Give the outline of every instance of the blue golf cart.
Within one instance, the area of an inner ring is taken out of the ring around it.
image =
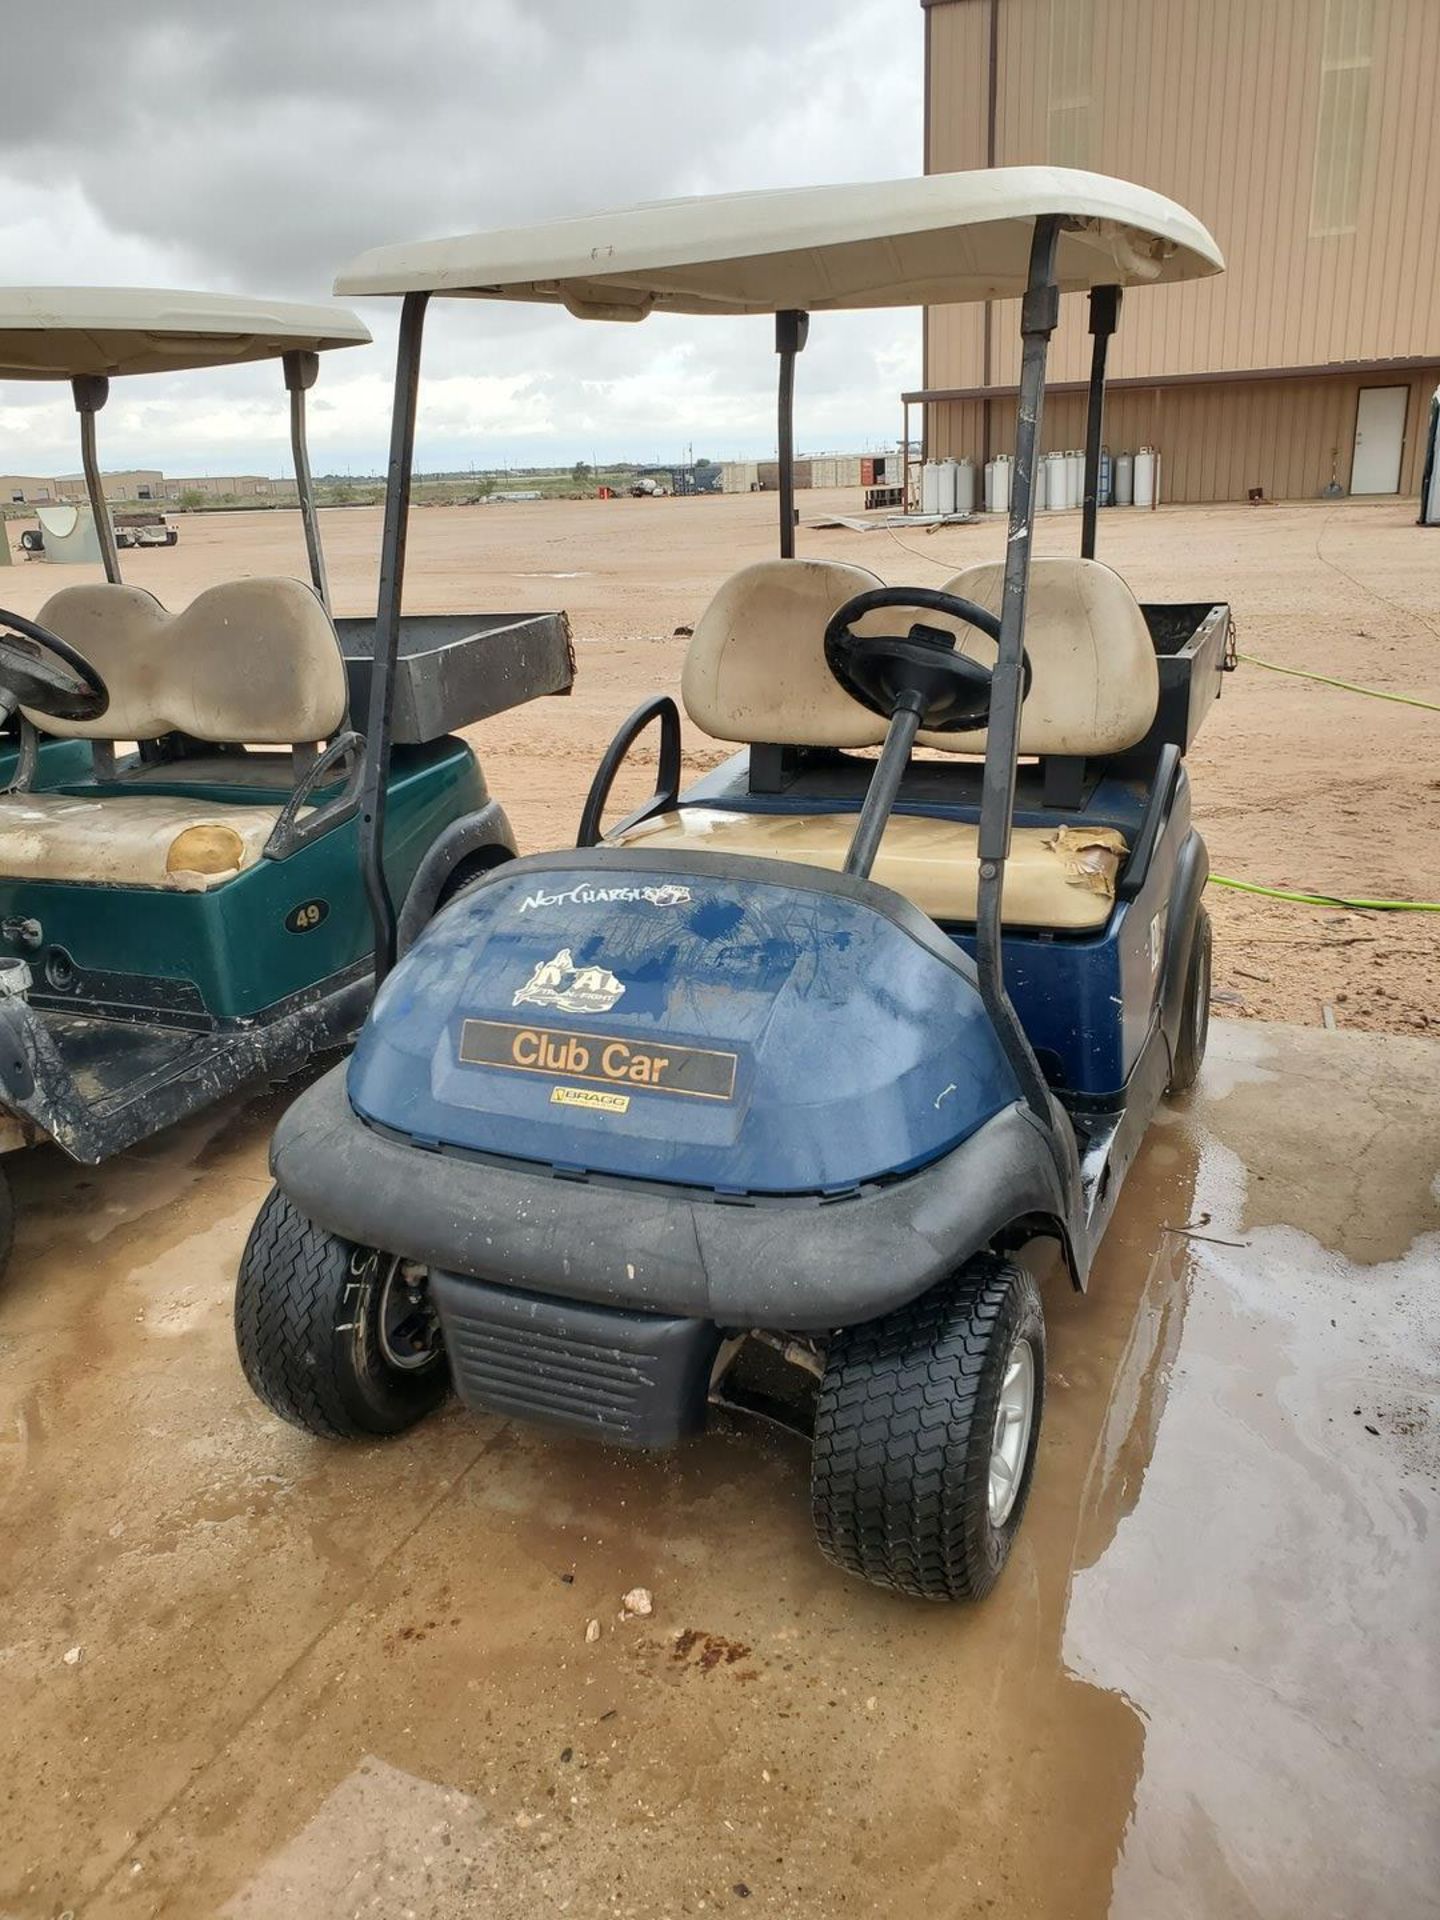
[[[680,691],[691,726],[737,753],[682,792],[680,712],[664,695],[632,714],[600,762],[573,847],[515,861],[479,879],[433,917],[377,918],[377,970],[386,976],[352,1058],[301,1094],[274,1135],[274,1181],[245,1253],[235,1306],[240,1354],[253,1388],[277,1413],[316,1434],[363,1437],[407,1428],[454,1388],[471,1408],[544,1420],[612,1444],[664,1448],[701,1428],[715,1402],[773,1412],[788,1401],[812,1438],[812,1510],[820,1547],[838,1566],[882,1586],[937,1601],[981,1596],[999,1575],[1025,1510],[1045,1397],[1042,1299],[1020,1250],[1048,1236],[1081,1289],[1156,1103],[1195,1080],[1207,1033],[1210,935],[1184,755],[1222,682],[1229,623],[1224,605],[1144,606],[1095,553],[1106,353],[1124,288],[1169,284],[1222,270],[1212,237],[1176,204],[1122,181],[1046,167],[678,201],[542,227],[380,249],[345,270],[337,291],[403,297],[386,562],[397,594],[421,324],[434,295],[557,303],[585,321],[640,321],[653,312],[774,315],[779,363],[779,554],[720,583],[690,642]],[[1021,348],[1005,558],[964,568],[943,588],[886,585],[860,565],[796,554],[791,396],[811,312],[968,301],[1017,302]],[[1093,349],[1080,553],[1032,560],[1033,482],[1043,443],[1046,357],[1064,295],[1088,293]],[[656,792],[605,829],[611,785],[634,741],[658,729]],[[394,612],[380,628],[379,672],[394,660]]]

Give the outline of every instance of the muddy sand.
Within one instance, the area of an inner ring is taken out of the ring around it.
[[[1440,1516],[1428,1341],[1440,1207],[1432,1191],[1440,1110],[1433,1042],[1220,1022],[1198,1096],[1160,1115],[1125,1186],[1086,1297],[1047,1272],[1047,1405],[1033,1495],[1006,1575],[982,1607],[950,1610],[889,1597],[828,1569],[810,1539],[804,1442],[724,1415],[685,1449],[646,1457],[451,1407],[400,1440],[356,1447],[316,1442],[282,1425],[250,1395],[236,1365],[230,1323],[234,1264],[266,1185],[266,1141],[286,1094],[231,1103],[95,1170],[27,1154],[20,1249],[0,1297],[0,1699],[0,1914],[26,1920],[550,1920],[668,1920],[722,1914],[820,1920],[1421,1920],[1440,1882],[1433,1601]],[[641,1585],[654,1596],[651,1616],[622,1618],[622,1596]]]

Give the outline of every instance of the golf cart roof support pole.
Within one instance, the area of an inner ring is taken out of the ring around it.
[[[396,948],[396,913],[383,868],[385,810],[390,757],[394,682],[398,651],[423,329],[428,293],[406,294],[400,320],[376,621],[375,625],[360,822],[361,871],[374,929],[375,984],[377,988],[394,964]]]
[[[1023,689],[1023,650],[1034,509],[1034,475],[1040,443],[1048,343],[1058,321],[1059,297],[1053,273],[1061,220],[1055,216],[1036,218],[1031,245],[1027,289],[1021,304],[1022,354],[998,648],[993,673],[981,798],[976,943],[977,971],[982,998],[1026,1101],[1049,1128],[1051,1122],[1049,1096],[1044,1077],[1003,985],[1002,912],[1004,869],[1011,842]]]
[[[74,378],[71,383],[74,400],[80,423],[82,463],[88,499],[99,543],[106,580],[113,584],[121,584],[121,574],[113,526],[103,486],[97,455],[95,416],[108,399],[109,381],[103,376],[87,375]]]
[[[318,375],[319,357],[315,351],[290,350],[284,354],[282,360],[285,384],[290,396],[290,427],[293,464],[308,556],[312,585],[328,613],[331,609],[328,581],[318,525],[316,501],[308,454],[305,394],[314,384]]]
[[[1095,558],[1097,526],[1098,491],[1106,367],[1109,341],[1116,328],[1122,289],[1112,285],[1093,288],[1089,296],[1089,329],[1093,339],[1089,385],[1082,516],[1081,556],[1088,559]]]
[[[809,314],[796,310],[780,310],[775,314],[775,346],[780,358],[778,390],[778,478],[780,553],[781,558],[793,558],[795,554],[794,454],[793,413],[795,356],[804,348],[808,332]]]

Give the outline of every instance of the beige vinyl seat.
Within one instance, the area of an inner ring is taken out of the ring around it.
[[[777,559],[743,569],[723,584],[694,630],[681,690],[690,720],[717,739],[851,749],[878,746],[886,724],[845,694],[826,667],[822,637],[829,618],[845,601],[882,583],[866,570],[837,562]],[[1156,717],[1159,672],[1145,619],[1127,585],[1112,570],[1092,560],[1057,558],[1032,562],[1025,638],[1034,677],[1021,717],[1021,755],[1104,756],[1120,752],[1142,740]],[[1098,929],[1107,921],[1127,843],[1116,829],[1068,824],[1015,830],[1006,874],[1004,913],[1007,925],[1070,932]],[[855,814],[686,806],[642,823],[622,835],[625,844],[718,851],[841,869],[855,827]],[[977,827],[908,811],[891,816],[871,875],[937,920],[962,924],[975,919],[978,882]],[[967,568],[945,590],[999,614],[1004,568],[998,564]],[[993,660],[994,644],[971,626],[926,611],[925,622],[953,629],[958,651]],[[984,730],[963,734],[920,734],[920,744],[954,753],[983,754]],[[870,615],[858,630],[892,631],[908,617],[904,608]]]
[[[62,721],[27,709],[27,716],[44,735],[102,740],[154,740],[174,730],[215,745],[292,746],[323,741],[340,728],[346,709],[346,673],[333,625],[313,590],[294,579],[258,578],[212,586],[175,616],[142,589],[112,583],[67,587],[50,597],[36,619],[80,650],[106,680],[111,703],[98,721]],[[259,860],[283,809],[284,795],[274,803],[230,804],[159,793],[76,794],[31,792],[0,797],[0,877],[200,892],[221,885]],[[186,770],[180,762],[173,777],[178,785]]]

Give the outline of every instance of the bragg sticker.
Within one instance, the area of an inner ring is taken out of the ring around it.
[[[630,1095],[609,1092],[599,1088],[582,1088],[556,1085],[551,1091],[550,1104],[622,1114],[628,1111],[631,1099]]]
[[[738,1056],[732,1052],[617,1038],[611,1035],[469,1018],[462,1023],[458,1057],[462,1063],[545,1075],[553,1079],[578,1080],[608,1086],[724,1101],[734,1097]]]

